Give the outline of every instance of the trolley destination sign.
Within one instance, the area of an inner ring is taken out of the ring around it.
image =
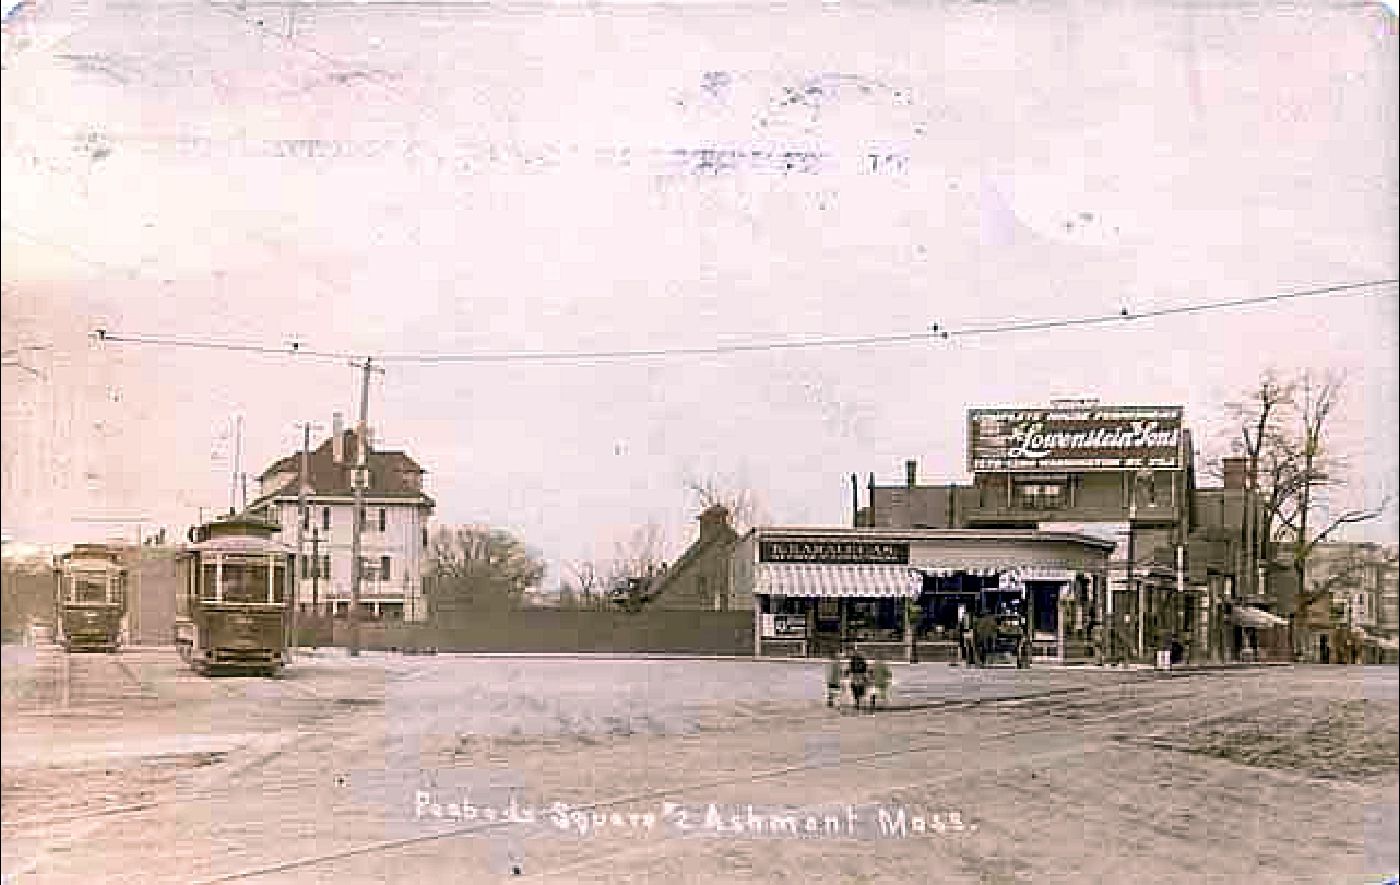
[[[855,541],[814,540],[768,540],[760,542],[760,561],[770,563],[874,564],[904,565],[909,563],[909,544],[900,542]]]
[[[1182,466],[1182,408],[1178,406],[1150,407],[1093,407],[1082,408],[1020,409],[976,409],[969,412],[968,448],[970,469],[975,472],[1041,471],[1047,469],[1076,470],[1108,470],[1141,469],[1179,470]]]

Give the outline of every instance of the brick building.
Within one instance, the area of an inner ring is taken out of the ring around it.
[[[1113,659],[1150,660],[1157,650],[1176,646],[1178,654],[1192,660],[1286,657],[1286,619],[1270,609],[1277,607],[1259,582],[1242,580],[1255,565],[1245,531],[1249,496],[1240,462],[1227,462],[1221,487],[1198,488],[1190,433],[1179,407],[1108,407],[1088,400],[1042,408],[970,410],[968,417],[968,464],[971,484],[920,485],[915,461],[907,462],[904,484],[880,485],[871,473],[862,507],[857,477],[851,477],[855,526],[878,529],[1003,530],[1076,533],[1111,541],[1106,587],[1088,640]]]

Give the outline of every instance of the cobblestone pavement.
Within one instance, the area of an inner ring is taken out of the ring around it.
[[[895,709],[860,714],[825,707],[822,663],[745,661],[306,654],[281,679],[196,677],[166,648],[69,657],[49,648],[4,650],[3,874],[13,882],[926,882],[1369,882],[1396,870],[1397,686],[1394,668],[1293,667],[1167,674],[1094,668],[966,671],[944,665],[896,666]]]

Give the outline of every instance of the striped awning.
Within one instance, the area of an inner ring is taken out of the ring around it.
[[[905,598],[917,596],[923,580],[905,565],[777,563],[760,563],[756,594],[797,597],[844,598]]]

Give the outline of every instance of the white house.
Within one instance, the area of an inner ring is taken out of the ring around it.
[[[362,573],[361,589],[362,617],[422,621],[428,613],[422,596],[428,523],[436,503],[423,490],[423,469],[403,451],[371,451],[368,455],[369,483],[364,496],[365,518],[361,539]],[[347,615],[351,599],[354,496],[351,478],[357,455],[357,432],[343,428],[338,414],[332,436],[308,454],[307,518],[302,531],[301,577],[295,599],[299,612]],[[260,492],[248,509],[278,522],[282,528],[275,538],[294,547],[297,542],[301,453],[280,458],[259,476]]]

